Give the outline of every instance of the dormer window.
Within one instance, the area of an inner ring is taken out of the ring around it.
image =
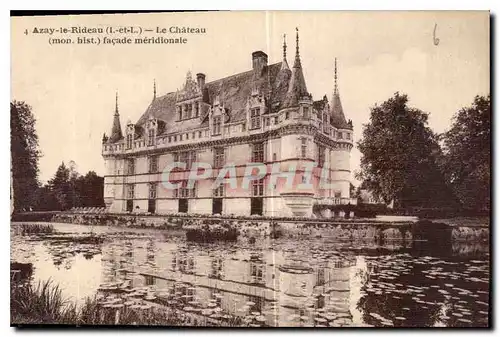
[[[217,116],[213,118],[213,130],[212,135],[220,135],[221,133],[221,123],[222,119],[221,116]]]
[[[127,147],[125,148],[130,149],[132,149],[133,137],[133,135],[131,134],[127,134]]]
[[[199,105],[198,103],[194,103],[194,111],[195,117],[199,117]]]
[[[250,119],[251,124],[251,129],[256,129],[261,127],[261,121],[260,112],[260,108],[254,108],[252,109],[251,110],[251,116],[250,114],[251,120]]]
[[[155,130],[154,128],[150,128],[149,130],[148,128],[148,146],[153,146],[155,142]]]
[[[182,108],[181,106],[177,106],[178,115],[178,119],[179,121],[183,119],[183,113]]]

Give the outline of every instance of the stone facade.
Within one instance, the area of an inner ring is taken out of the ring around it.
[[[307,90],[299,55],[299,42],[297,33],[295,62],[291,70],[287,64],[285,43],[282,62],[268,64],[268,56],[260,51],[252,53],[252,70],[206,83],[204,74],[198,73],[195,80],[189,72],[181,89],[156,98],[156,84],[152,101],[142,116],[135,124],[128,122],[123,135],[120,124],[117,100],[111,137],[104,135],[102,151],[106,169],[104,199],[109,212],[145,212],[164,214],[176,212],[243,215],[260,214],[268,216],[309,216],[312,212],[312,205],[319,200],[329,199],[336,203],[350,203],[350,154],[353,144],[352,123],[345,118],[337,86],[337,66],[335,61],[335,87],[330,104],[326,96],[316,102]],[[210,176],[196,182],[193,189],[187,186],[189,171],[194,162],[208,163],[213,169]],[[226,182],[221,189],[214,189],[213,184],[224,165],[234,164],[237,184],[233,186]],[[262,180],[245,187],[243,178],[255,173],[247,169],[248,163],[262,163],[268,172]],[[315,168],[312,172],[311,186],[305,190],[297,187],[307,179],[303,171],[313,164]],[[174,162],[186,163],[186,167],[165,175],[165,169]],[[181,188],[168,188],[163,184],[166,178],[181,184]],[[286,184],[286,172],[293,172],[293,184]]]

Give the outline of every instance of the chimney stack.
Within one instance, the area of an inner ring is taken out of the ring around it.
[[[205,83],[205,74],[201,73],[197,73],[199,74],[196,74],[198,87],[201,89],[199,90],[203,90]]]
[[[263,69],[267,66],[268,62],[268,55],[265,53],[261,51],[256,51],[252,53],[252,59],[253,69],[258,76],[262,75]]]

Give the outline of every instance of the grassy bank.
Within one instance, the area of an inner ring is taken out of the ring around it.
[[[27,283],[11,283],[11,325],[17,326],[39,324],[58,324],[82,326],[87,325],[110,325],[169,326],[211,325],[210,322],[194,322],[184,313],[177,310],[164,307],[154,307],[147,304],[130,306],[116,302],[104,302],[95,298],[87,298],[82,306],[78,307],[75,303],[69,301],[63,297],[61,289],[50,281],[35,284]],[[241,322],[235,320],[228,323],[228,326],[241,326]]]

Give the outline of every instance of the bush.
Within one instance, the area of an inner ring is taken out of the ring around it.
[[[190,225],[186,225],[186,238],[188,241],[203,242],[226,241],[236,241],[239,234],[238,230],[230,225],[228,221],[214,220],[203,220],[201,223],[199,222]]]
[[[43,224],[21,224],[16,227],[16,230],[19,230],[20,234],[23,235],[46,234],[50,234],[55,232],[53,225],[49,224],[41,225]]]
[[[425,240],[431,243],[440,245],[451,244],[451,235],[452,231],[451,227],[446,224],[442,223],[434,222],[427,220],[422,220],[411,224],[412,236],[414,240]]]

